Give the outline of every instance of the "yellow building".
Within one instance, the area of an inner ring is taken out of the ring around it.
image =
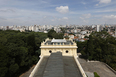
[[[71,39],[64,39],[66,38],[62,39],[53,39],[55,38],[51,39],[47,38],[46,40],[41,43],[41,48],[40,46],[41,50],[41,55],[39,56],[48,56],[52,53],[58,52],[62,52],[62,55],[65,56],[73,56],[77,57],[77,46],[75,42]]]
[[[41,43],[41,52],[40,59],[31,73],[29,77],[70,77],[68,76],[73,77],[87,77],[77,58],[78,57],[77,54],[77,46],[75,42],[71,39],[53,39],[55,38],[51,39],[47,38],[46,40]]]

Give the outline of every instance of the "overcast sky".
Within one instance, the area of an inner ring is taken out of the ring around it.
[[[0,26],[4,26],[19,25],[23,25],[28,26],[36,24],[39,25],[58,25],[71,24],[80,25],[103,24],[116,24],[116,0],[0,0]]]

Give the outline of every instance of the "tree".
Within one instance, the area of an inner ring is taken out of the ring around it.
[[[64,34],[62,33],[56,33],[56,30],[55,32],[52,28],[48,33],[48,37],[52,39],[54,38],[58,39],[62,39]]]
[[[60,28],[63,34],[66,32],[65,29],[66,28],[61,28],[63,27]]]
[[[87,36],[83,37],[86,38],[90,38]]]
[[[17,63],[15,64],[10,65],[9,72],[10,72],[10,76],[12,76],[14,74],[15,75],[19,68],[19,67]]]
[[[88,56],[87,56],[89,60],[97,60],[102,61],[106,63],[111,66],[115,71],[116,69],[116,38],[114,37],[113,37],[106,32],[102,31],[103,32],[94,32],[89,36],[89,40],[87,42],[87,47],[85,44],[86,49],[85,52]],[[81,48],[82,43],[80,41],[80,45],[78,42],[77,46],[78,44],[78,49],[82,49]],[[80,52],[83,54],[84,54],[82,51]]]
[[[100,77],[95,71],[94,73],[94,77]]]
[[[56,38],[54,37],[56,34],[56,30],[55,32],[52,28],[48,33],[48,37],[52,39],[52,38]]]
[[[37,54],[35,51],[36,51],[36,44],[38,43],[35,43],[35,34],[37,34],[34,32],[26,32],[12,31],[8,30],[10,31],[0,31],[0,55],[1,53],[0,58],[0,77],[18,77],[18,75],[19,75],[23,72],[27,71],[34,63],[35,65],[38,59],[39,59]],[[40,35],[38,36],[44,36],[41,33],[36,33],[38,34]],[[44,39],[46,38],[41,37],[42,41]],[[40,43],[41,41],[41,40],[39,41]],[[38,48],[37,51],[39,48],[38,46]],[[47,34],[46,35],[47,37]]]
[[[7,66],[8,62],[8,51],[5,49],[8,49],[4,46],[0,44],[0,77],[4,77],[6,74],[8,70]]]
[[[94,58],[92,58],[94,54],[93,48],[94,50],[93,43],[93,39],[91,34],[89,37],[89,39],[87,43],[87,51],[89,55],[89,57],[88,57],[90,60]]]
[[[27,45],[30,46],[35,47],[35,36],[32,32],[32,34],[29,34],[27,37]]]

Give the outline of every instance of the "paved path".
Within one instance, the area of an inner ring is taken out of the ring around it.
[[[116,77],[116,75],[105,65],[101,62],[87,62],[83,59],[79,58],[78,59],[85,72],[91,72],[89,73],[97,72],[98,75],[100,75],[100,77]]]

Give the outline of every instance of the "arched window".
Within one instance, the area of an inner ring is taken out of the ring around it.
[[[67,53],[70,51],[66,50],[66,54]]]
[[[51,49],[49,52],[50,53],[52,53]]]

